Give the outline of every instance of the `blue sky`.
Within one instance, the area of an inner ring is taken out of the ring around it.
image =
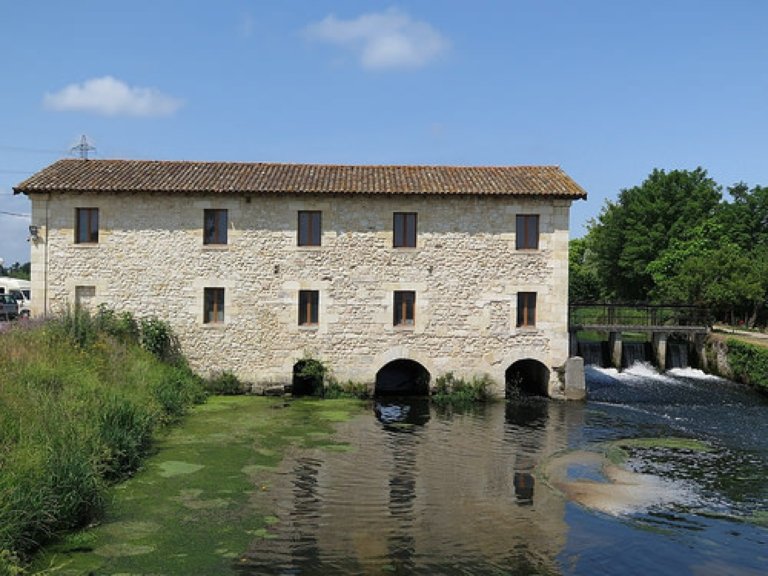
[[[95,146],[95,158],[120,158],[377,164],[515,165],[558,164],[589,192],[589,199],[572,208],[572,237],[582,236],[586,222],[622,189],[639,184],[654,168],[691,169],[702,165],[719,184],[768,185],[768,35],[768,2],[761,0],[406,0],[397,2],[366,0],[130,0],[40,0],[29,2],[3,1],[0,35],[0,254],[7,264],[29,259],[25,217],[30,208],[26,198],[10,196],[12,186],[55,160],[66,156],[84,133]]]

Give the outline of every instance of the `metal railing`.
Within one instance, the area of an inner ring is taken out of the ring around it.
[[[694,306],[678,305],[647,305],[591,304],[570,304],[569,309],[569,325],[571,329],[606,329],[618,327],[629,328],[662,329],[680,328],[689,329],[700,329],[704,330],[711,325],[710,315],[707,309]]]

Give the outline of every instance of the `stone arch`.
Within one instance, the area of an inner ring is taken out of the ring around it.
[[[429,392],[430,373],[422,364],[414,360],[403,358],[399,358],[386,363],[376,374],[374,396],[426,396]]]
[[[292,390],[293,396],[305,396],[309,395],[322,396],[324,383],[325,367],[321,362],[313,359],[300,359],[293,365]]]
[[[505,389],[507,397],[514,396],[521,394],[527,395],[548,396],[550,377],[550,370],[543,363],[538,360],[527,358],[515,362],[508,367],[505,373]]]

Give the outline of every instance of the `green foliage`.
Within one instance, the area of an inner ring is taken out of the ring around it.
[[[245,393],[245,386],[231,371],[225,371],[211,377],[204,383],[206,391],[215,395],[238,395]]]
[[[30,280],[31,264],[30,262],[22,264],[15,262],[14,264],[8,267],[4,267],[0,264],[0,276],[5,276],[25,280]]]
[[[574,302],[595,302],[603,300],[603,296],[595,257],[588,238],[572,239],[569,244],[569,301]]]
[[[764,392],[768,394],[768,349],[734,339],[730,338],[726,342],[728,349],[728,361],[735,377],[739,380],[752,385]]]
[[[722,189],[700,168],[692,171],[678,170],[672,171],[654,170],[641,185],[621,191],[616,202],[607,202],[599,217],[591,223],[586,238],[571,242],[569,291],[572,301],[594,301],[596,291],[604,300],[688,304],[709,307],[716,318],[731,323],[741,322],[750,327],[768,320],[768,188],[758,186],[750,189],[742,182],[728,189],[730,201],[722,197]]]
[[[654,170],[641,185],[621,191],[617,202],[608,202],[596,222],[592,224],[589,235],[596,257],[598,272],[607,289],[607,293],[620,300],[635,301],[646,300],[653,286],[653,280],[647,268],[668,246],[672,239],[684,236],[689,228],[700,224],[713,214],[721,199],[721,189],[707,174],[705,170],[698,168],[693,171],[675,170],[668,173],[663,170]]]
[[[350,381],[343,383],[338,382],[335,378],[329,378],[325,388],[324,395],[325,399],[353,398],[365,400],[371,398],[371,390],[365,383]]]
[[[149,449],[153,435],[160,425],[184,413],[189,405],[204,398],[201,382],[187,367],[162,363],[137,345],[135,324],[130,317],[103,310],[93,316],[82,310],[75,309],[54,320],[41,324],[19,325],[3,333],[3,346],[0,350],[0,552],[0,573],[13,573],[28,554],[54,535],[89,524],[102,514],[107,483],[128,476],[137,469]]]
[[[154,317],[140,320],[141,343],[143,347],[161,361],[173,364],[183,364],[184,360],[178,340],[167,322]]]
[[[329,371],[327,366],[321,361],[310,357],[306,357],[298,362],[294,380],[294,394],[299,394],[303,395],[308,394],[316,396],[323,396],[326,376]]]
[[[439,405],[461,405],[485,402],[489,401],[492,397],[492,391],[493,383],[489,375],[474,376],[468,381],[454,376],[454,374],[450,372],[442,376],[437,377],[435,381],[435,388],[432,397],[432,401]]]

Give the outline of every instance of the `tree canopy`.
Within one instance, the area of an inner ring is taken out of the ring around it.
[[[768,188],[757,186],[751,189],[743,182],[728,188],[725,197],[720,186],[701,167],[694,170],[654,170],[641,185],[622,190],[617,200],[607,202],[599,216],[590,222],[587,237],[570,242],[571,299],[579,301],[645,302],[691,304],[710,307],[721,319],[732,321],[741,320],[750,325],[765,319],[768,290]]]

